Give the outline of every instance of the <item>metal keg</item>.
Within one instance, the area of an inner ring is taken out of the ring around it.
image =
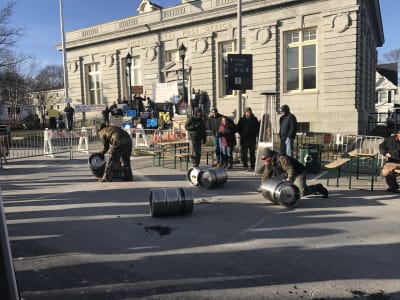
[[[88,162],[92,172],[95,177],[100,178],[103,176],[105,169],[106,160],[104,155],[100,153],[94,153],[89,156]]]
[[[269,178],[262,183],[260,187],[261,193],[265,199],[272,201],[274,203],[282,205],[289,208],[295,207],[300,199],[300,192],[297,186],[292,183],[293,182],[287,181],[283,181],[280,179],[273,178]]]
[[[188,169],[187,177],[190,183],[196,186],[200,186],[204,188],[208,189],[219,186],[223,184],[227,181],[227,173],[225,169],[221,168],[214,168],[206,166],[206,167],[194,168]]]
[[[198,176],[209,168],[208,166],[203,166],[201,167],[195,167],[189,168],[189,170],[187,172],[187,178],[190,183],[195,186],[198,186],[199,184],[199,179],[201,178]]]
[[[188,214],[192,213],[194,206],[193,197],[191,189],[185,188],[159,188],[155,189],[151,189],[149,192],[149,198],[150,210],[152,217],[166,216],[171,215]]]

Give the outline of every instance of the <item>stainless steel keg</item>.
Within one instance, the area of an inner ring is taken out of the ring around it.
[[[280,179],[273,178],[269,178],[262,183],[260,187],[261,193],[265,199],[272,201],[274,203],[282,205],[289,208],[295,207],[300,199],[300,192],[297,186],[292,183],[293,182],[287,181],[283,181]]]
[[[219,186],[223,184],[227,181],[228,176],[226,170],[222,168],[216,168],[205,166],[206,167],[194,168],[190,168],[187,173],[187,177],[189,181],[192,185],[199,186],[208,189]]]

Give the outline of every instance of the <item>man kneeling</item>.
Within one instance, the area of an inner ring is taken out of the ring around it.
[[[321,184],[311,185],[307,185],[306,182],[305,166],[295,159],[291,157],[277,152],[272,150],[273,149],[266,148],[261,158],[265,164],[265,168],[262,176],[261,183],[273,176],[281,177],[283,176],[289,181],[293,182],[298,188],[302,197],[308,195],[317,193],[321,194],[324,198],[328,198],[328,190]]]

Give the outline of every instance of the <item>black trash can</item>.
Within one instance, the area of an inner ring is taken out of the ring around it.
[[[321,146],[317,144],[303,144],[299,146],[299,161],[305,166],[308,173],[312,173],[316,174],[320,172],[321,166]]]
[[[194,206],[193,196],[191,190],[186,188],[158,188],[149,190],[149,196],[150,212],[152,217],[156,217],[176,215],[191,214],[193,210]]]

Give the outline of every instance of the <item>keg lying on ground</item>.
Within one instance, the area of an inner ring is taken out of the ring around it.
[[[156,217],[163,216],[183,214],[188,214],[192,213],[194,206],[193,198],[191,189],[185,188],[158,188],[156,189],[151,189],[149,192],[149,198],[150,210],[152,217]]]
[[[208,189],[220,186],[224,184],[227,180],[227,173],[225,169],[221,168],[215,168],[207,166],[201,167],[194,167],[189,169],[187,173],[187,178],[190,183],[195,186],[199,186]]]
[[[274,203],[282,205],[289,208],[295,207],[300,199],[300,192],[296,185],[289,181],[282,181],[281,179],[273,178],[269,178],[262,183],[260,187],[261,193],[265,199],[272,201]]]

